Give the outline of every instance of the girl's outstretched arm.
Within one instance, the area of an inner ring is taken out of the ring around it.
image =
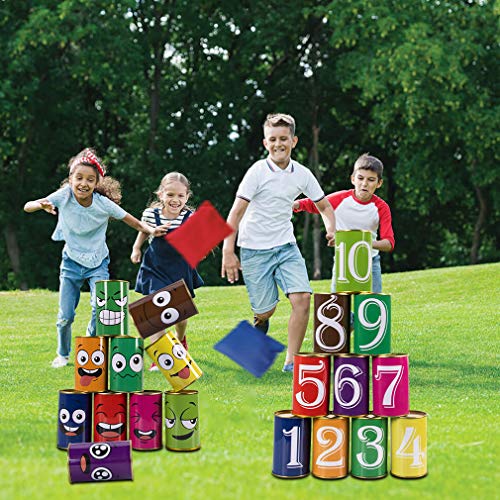
[[[144,223],[145,222],[140,221],[128,213],[122,220],[126,223],[126,224],[140,232],[156,237],[165,235],[170,224],[161,225],[153,228]]]
[[[40,210],[44,210],[49,213],[56,215],[57,213],[55,207],[52,202],[51,202],[46,198],[42,198],[37,200],[29,201],[24,205],[24,211],[30,213]]]
[[[147,238],[146,234],[140,231],[139,231],[133,246],[131,255],[130,259],[132,263],[137,264],[141,262],[142,253],[141,252],[141,248],[144,242]]]

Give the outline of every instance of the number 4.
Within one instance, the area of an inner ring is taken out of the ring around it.
[[[406,427],[402,442],[400,446],[396,452],[396,457],[404,458],[411,457],[413,460],[409,467],[420,467],[424,465],[423,460],[425,457],[425,451],[421,449],[421,437],[417,433],[415,427]],[[406,451],[412,447],[412,452],[408,452]]]

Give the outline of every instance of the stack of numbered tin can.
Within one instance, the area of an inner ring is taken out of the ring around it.
[[[385,477],[389,469],[393,476],[406,479],[424,477],[427,473],[427,415],[423,412],[410,410],[409,393],[409,355],[391,353],[391,295],[371,292],[371,233],[364,231],[337,231],[335,272],[337,293],[328,294],[314,294],[314,353],[297,353],[294,358],[292,409],[275,412],[274,437],[273,475],[282,478],[301,478],[312,472],[313,476],[324,479],[339,479],[350,475],[363,479],[377,479]],[[353,346],[351,350],[351,309],[354,314]]]
[[[74,389],[59,390],[57,448],[68,451],[70,482],[132,480],[132,465],[131,450],[144,451],[161,450],[163,445],[163,392],[159,390],[143,390],[144,358],[144,339],[129,335],[128,308],[128,282],[120,280],[108,280],[96,282],[96,337],[81,336],[75,337]],[[184,385],[165,392],[166,449],[189,451],[200,448],[198,418],[198,392],[184,389]],[[176,346],[180,346],[184,352],[177,352],[181,365],[189,356],[172,333],[168,332],[160,338],[161,343],[170,343],[170,351]]]

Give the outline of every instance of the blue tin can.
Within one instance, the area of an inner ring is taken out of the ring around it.
[[[307,476],[310,472],[311,429],[311,419],[297,416],[293,414],[291,410],[282,410],[275,412],[274,423],[274,442],[273,465],[272,474],[277,477],[287,479],[301,478]]]
[[[66,450],[71,443],[91,442],[92,416],[92,394],[88,392],[83,392],[70,389],[59,390],[58,418],[57,445],[59,449]]]

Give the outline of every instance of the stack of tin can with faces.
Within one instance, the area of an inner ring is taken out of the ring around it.
[[[337,231],[335,270],[337,292],[330,294],[314,294],[314,353],[296,353],[294,361],[292,409],[275,412],[273,475],[282,478],[298,478],[307,476],[311,472],[316,477],[324,479],[339,479],[350,475],[363,479],[376,479],[385,477],[388,472],[390,455],[390,471],[393,476],[407,479],[423,477],[427,474],[427,415],[423,412],[410,410],[409,397],[409,371],[408,354],[391,354],[391,295],[371,293],[371,233],[364,231]],[[354,315],[353,349],[351,353],[351,304]]]
[[[66,389],[59,391],[57,447],[68,451],[70,482],[122,480],[132,479],[131,450],[145,451],[160,450],[163,445],[163,393],[159,390],[143,390],[144,355],[144,339],[128,335],[128,282],[119,280],[96,282],[96,337],[75,337],[75,380],[74,389]],[[176,391],[166,391],[165,407],[166,447],[171,450],[190,451],[200,448],[198,417],[198,391],[182,390],[184,386]],[[173,334],[168,332],[165,337],[171,346],[180,345]]]

